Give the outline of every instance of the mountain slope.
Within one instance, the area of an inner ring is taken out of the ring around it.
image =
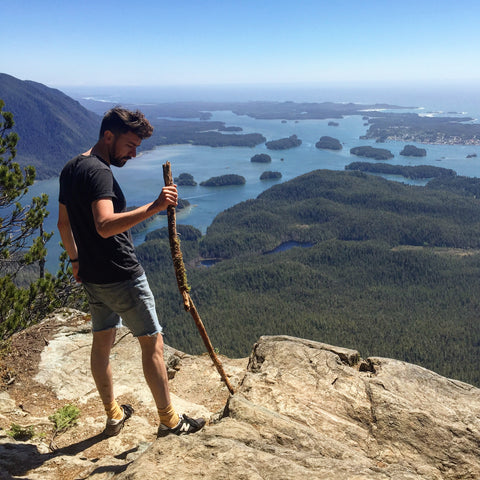
[[[261,194],[257,199],[241,203],[219,214],[199,241],[181,240],[193,297],[216,347],[229,356],[246,356],[253,342],[262,334],[283,334],[357,348],[364,355],[374,354],[418,364],[447,376],[479,386],[480,330],[478,318],[480,279],[480,225],[478,214],[480,203],[478,199],[426,187],[413,187],[360,173],[319,170],[275,186]],[[168,241],[159,239],[145,242],[137,248],[137,253],[146,270],[157,304],[167,343],[188,353],[198,353],[202,343],[185,329],[185,317],[174,276]],[[220,261],[210,268],[194,268],[195,262],[201,257]]]
[[[87,110],[77,102],[60,91],[32,81],[23,81],[9,75],[0,73],[0,97],[5,103],[4,111],[13,112],[15,124],[14,130],[20,137],[17,147],[16,161],[22,165],[34,165],[37,172],[37,179],[43,179],[53,176],[58,175],[64,163],[75,155],[88,149],[96,141],[101,120],[100,116]]]

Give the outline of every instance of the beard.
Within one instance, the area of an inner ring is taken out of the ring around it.
[[[119,168],[123,167],[130,158],[131,157],[110,157],[110,164]]]
[[[126,163],[131,157],[127,156],[121,157],[117,155],[116,148],[116,138],[110,150],[109,155],[110,164],[119,168],[123,167]]]

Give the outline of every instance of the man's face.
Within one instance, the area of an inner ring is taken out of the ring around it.
[[[113,141],[109,149],[109,154],[110,164],[122,168],[129,159],[136,157],[136,150],[141,144],[142,139],[132,132],[127,132],[127,133],[115,136]]]

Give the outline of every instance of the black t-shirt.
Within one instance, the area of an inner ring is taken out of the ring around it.
[[[112,198],[115,214],[126,210],[126,202],[122,190],[113,176],[110,166],[100,158],[93,155],[89,156],[79,155],[68,162],[61,171],[59,201],[66,206],[73,234],[77,245],[79,261],[79,276],[85,282],[101,284],[111,283],[136,278],[144,273],[143,269],[139,263],[135,253],[130,231],[124,232],[105,239],[98,234],[94,222],[91,206],[93,201],[103,198]]]

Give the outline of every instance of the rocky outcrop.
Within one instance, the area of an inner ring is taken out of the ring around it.
[[[230,398],[222,418],[194,437],[159,440],[118,478],[124,480],[149,479],[156,466],[162,465],[162,474],[186,479],[203,478],[228,479],[234,478],[319,479],[413,479],[480,478],[480,459],[478,452],[480,437],[480,391],[470,386],[444,378],[420,367],[389,359],[377,358],[361,361],[357,352],[290,337],[262,337],[255,346],[244,379],[234,396]]]
[[[222,359],[236,393],[230,397],[207,356],[194,357],[168,348],[165,355],[171,371],[171,385],[176,408],[208,417],[209,425],[195,435],[154,439],[155,418],[150,398],[140,378],[136,342],[130,335],[123,336],[114,351],[116,383],[122,399],[134,399],[137,412],[118,438],[96,440],[103,426],[103,414],[97,407],[98,400],[86,371],[88,338],[84,322],[76,325],[71,320],[54,334],[42,352],[35,380],[52,392],[52,397],[76,403],[82,410],[81,424],[61,438],[62,446],[56,453],[47,453],[40,442],[16,442],[0,437],[0,466],[11,475],[28,475],[30,479],[79,478],[131,480],[165,478],[190,479],[363,479],[480,479],[480,390],[472,386],[442,377],[421,367],[386,358],[361,359],[357,351],[286,336],[260,337],[249,359]],[[15,382],[6,391],[2,416],[9,409],[23,415],[30,399],[23,398],[23,410],[18,407],[22,389]],[[14,468],[5,455],[14,452],[26,460],[23,468]]]

